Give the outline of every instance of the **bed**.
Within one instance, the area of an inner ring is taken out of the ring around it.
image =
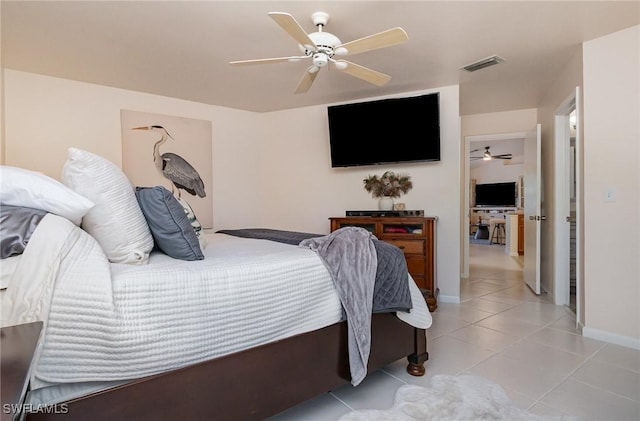
[[[33,411],[26,419],[263,419],[333,388],[354,381],[353,321],[345,316],[345,301],[335,283],[335,275],[317,250],[272,239],[248,238],[230,233],[194,231],[192,220],[182,220],[173,228],[181,239],[176,249],[176,235],[154,232],[169,225],[166,219],[154,229],[153,211],[117,169],[97,156],[76,149],[75,164],[71,154],[63,172],[64,186],[41,175],[20,173],[20,183],[3,169],[2,208],[28,209],[28,230],[19,235],[24,249],[3,259],[3,281],[8,284],[1,294],[4,325],[43,320],[44,329],[34,362],[27,402]],[[370,345],[364,361],[365,373],[407,357],[409,373],[422,376],[427,355],[425,329],[431,325],[431,316],[414,281],[407,274],[398,284],[405,283],[411,300],[411,309],[382,308],[370,317]],[[161,205],[163,217],[172,212],[163,206],[176,204],[165,188],[145,190]],[[79,188],[72,172],[79,169],[83,185],[101,192],[97,195]],[[79,209],[60,209],[77,199]],[[61,201],[55,188],[71,196]],[[24,184],[24,178],[35,177],[38,182]],[[138,232],[146,226],[152,239]],[[184,209],[169,218],[174,222]],[[3,219],[3,230],[12,224]],[[126,195],[127,201],[110,193]],[[102,182],[108,189],[95,189]],[[113,204],[126,203],[115,210]]]

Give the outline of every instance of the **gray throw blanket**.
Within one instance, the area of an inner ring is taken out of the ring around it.
[[[408,272],[403,252],[398,247],[372,237],[377,256],[377,265],[372,312],[379,313],[401,311],[410,311],[412,304],[408,281]],[[244,229],[236,229],[220,230],[216,232],[245,238],[262,239],[294,245],[299,245],[303,240],[324,236],[320,234],[278,230],[266,228],[246,228]]]
[[[357,227],[343,227],[326,236],[307,239],[302,241],[298,246],[309,248],[318,254],[331,274],[335,286],[347,317],[348,333],[348,343],[351,378],[351,382],[355,387],[365,378],[370,350],[371,338],[371,319],[374,288],[377,266],[377,259],[376,250],[372,240],[374,236],[367,230]]]
[[[243,229],[225,229],[216,231],[217,233],[221,233],[245,238],[262,239],[284,243],[294,245],[299,245],[302,240],[315,237],[321,237],[323,234],[317,234],[301,232],[279,230],[266,228],[247,228]]]

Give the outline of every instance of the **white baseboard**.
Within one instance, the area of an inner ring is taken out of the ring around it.
[[[437,300],[438,302],[447,303],[460,304],[460,298],[461,297],[457,296],[438,295]]]
[[[602,341],[626,347],[638,350],[640,350],[640,338],[635,338],[622,335],[610,332],[592,328],[584,327],[582,330],[582,336],[585,337]]]

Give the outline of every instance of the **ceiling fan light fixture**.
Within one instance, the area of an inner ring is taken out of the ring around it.
[[[315,43],[314,50],[316,46],[321,48],[333,50],[334,47],[343,44],[338,37],[328,32],[315,32],[308,35],[311,40]]]
[[[328,58],[326,54],[321,52],[320,52],[313,55],[313,62],[314,66],[319,68],[327,66],[328,62]]]
[[[345,56],[349,53],[348,52],[347,48],[343,47],[337,47],[334,52],[335,54],[336,55],[341,56]]]
[[[335,65],[336,69],[340,70],[344,70],[348,67],[348,63],[344,61],[335,61]]]
[[[474,62],[462,67],[461,68],[469,72],[473,72],[488,67],[499,64],[505,61],[503,58],[496,55],[491,56]]]
[[[510,153],[492,155],[490,151],[490,146],[485,146],[485,149],[481,156],[475,156],[471,155],[470,158],[472,161],[481,159],[485,161],[494,160],[496,159],[501,160],[512,160],[512,154]],[[478,152],[479,148],[471,151],[471,153]]]
[[[355,54],[386,47],[390,47],[407,41],[408,37],[405,31],[399,27],[376,33],[343,44],[337,36],[323,30],[329,19],[329,14],[325,12],[316,12],[312,14],[312,19],[318,30],[312,33],[307,33],[300,25],[291,14],[283,12],[269,12],[268,16],[274,20],[291,38],[297,42],[299,49],[304,56],[295,57],[282,57],[235,61],[231,62],[232,65],[242,65],[275,63],[305,59],[312,59],[312,64],[306,70],[295,91],[296,94],[307,92],[315,79],[316,74],[323,68],[333,62],[337,69],[342,70],[347,74],[377,86],[384,86],[392,77],[382,73],[351,62],[338,63],[333,59],[334,55],[342,56],[350,54]]]

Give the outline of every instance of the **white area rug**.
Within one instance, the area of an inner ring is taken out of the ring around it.
[[[340,421],[383,421],[448,420],[472,421],[482,420],[527,421],[575,421],[579,418],[567,416],[542,416],[531,413],[516,406],[511,402],[506,393],[499,385],[481,377],[466,375],[459,376],[437,375],[431,379],[431,387],[427,388],[414,385],[403,385],[396,391],[394,406],[386,410],[359,410],[353,411],[341,417]]]

